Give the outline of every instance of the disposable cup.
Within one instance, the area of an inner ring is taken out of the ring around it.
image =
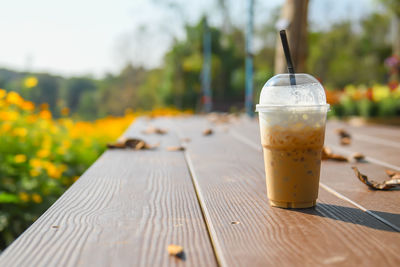
[[[288,75],[279,75],[274,77],[266,83],[261,94],[260,101],[256,109],[259,113],[259,121],[261,137],[261,143],[263,147],[267,190],[270,205],[283,208],[307,208],[315,205],[318,195],[321,160],[321,154],[324,143],[326,116],[330,106],[326,104],[325,94],[321,84],[312,76],[305,74],[296,74],[297,85],[291,86]]]

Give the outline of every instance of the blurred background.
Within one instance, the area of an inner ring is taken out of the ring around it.
[[[400,68],[400,0],[239,0],[138,0],[34,1],[14,0],[2,5],[0,20],[1,47],[0,52],[0,248],[3,249],[44,212],[96,159],[105,149],[105,144],[116,139],[138,115],[178,115],[184,112],[202,112],[217,111],[238,113],[246,111],[251,116],[263,84],[276,73],[287,72],[277,33],[281,29],[287,30],[296,71],[311,73],[323,83],[332,109],[329,116],[341,118],[357,116],[381,122],[399,124],[400,106],[399,72]]]

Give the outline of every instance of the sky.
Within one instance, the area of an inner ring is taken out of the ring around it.
[[[221,25],[222,18],[217,9],[217,0],[71,0],[3,0],[0,11],[0,67],[23,71],[49,72],[55,74],[67,76],[80,75],[89,75],[100,78],[107,73],[117,73],[128,62],[150,68],[160,66],[165,53],[171,45],[173,38],[184,38],[183,22],[195,23],[204,13],[210,17],[211,24],[217,26]],[[310,0],[309,19],[312,27],[325,29],[334,22],[349,18],[356,20],[370,12],[376,7],[373,0]],[[268,19],[275,7],[283,4],[284,0],[256,0],[255,17],[255,26],[260,25]],[[233,23],[239,27],[245,27],[247,0],[227,0]],[[169,2],[178,3],[172,6]]]

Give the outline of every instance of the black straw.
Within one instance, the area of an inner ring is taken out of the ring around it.
[[[289,46],[285,30],[281,30],[280,33],[281,40],[285,56],[287,64],[287,68],[290,75],[290,84],[292,85],[296,85],[295,72],[293,64],[291,58]]]

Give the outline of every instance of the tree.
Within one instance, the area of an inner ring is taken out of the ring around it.
[[[309,0],[286,0],[286,1],[282,9],[281,17],[277,24],[279,30],[286,29],[293,62],[294,63],[296,72],[306,72],[307,44],[307,39],[308,35],[307,26],[308,6]],[[275,66],[275,74],[287,72],[286,67],[286,62],[282,47],[280,38],[277,38]]]
[[[393,55],[396,55],[400,57],[400,0],[380,0],[380,1],[389,11],[392,15],[392,51]]]

